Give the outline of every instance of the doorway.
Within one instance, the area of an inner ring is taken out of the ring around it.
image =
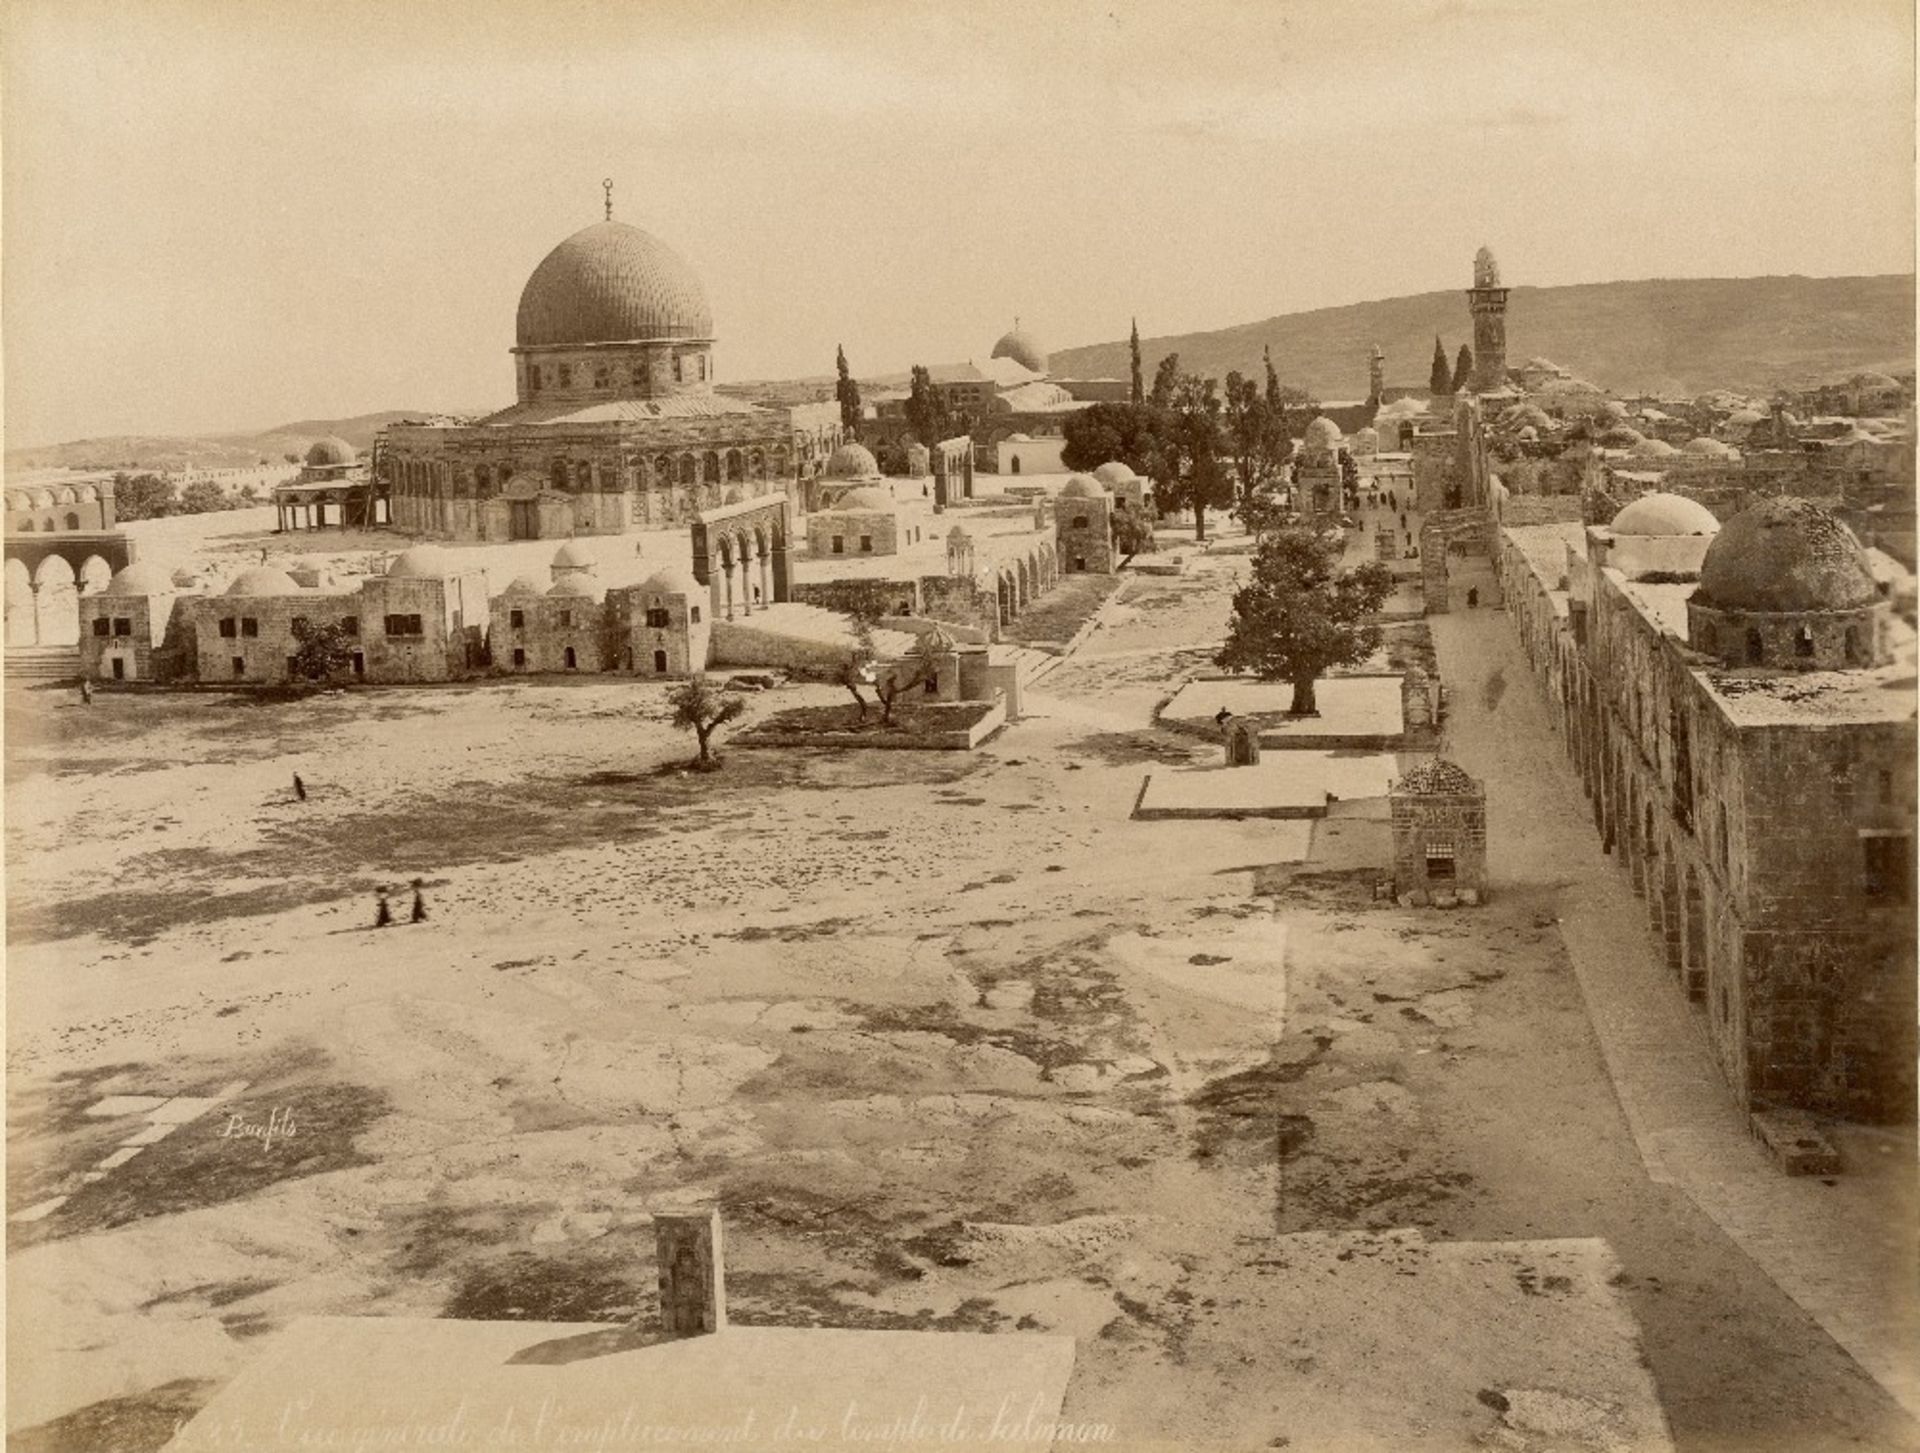
[[[515,540],[539,539],[537,500],[509,500],[510,518],[509,538]]]

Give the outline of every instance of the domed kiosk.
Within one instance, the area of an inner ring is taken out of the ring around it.
[[[534,266],[520,294],[512,350],[516,403],[477,420],[443,420],[397,425],[386,431],[377,469],[391,497],[392,523],[407,531],[457,540],[553,539],[692,524],[703,513],[768,496],[798,503],[797,483],[816,477],[844,434],[835,404],[761,407],[714,390],[715,317],[694,266],[661,237],[608,216],[567,236]]]
[[[1851,530],[1829,510],[1804,499],[1781,497],[1761,501],[1727,522],[1706,552],[1700,570],[1700,584],[1687,603],[1690,645],[1727,665],[1783,670],[1859,669],[1888,661],[1887,621],[1891,606],[1881,595],[1863,549]]]

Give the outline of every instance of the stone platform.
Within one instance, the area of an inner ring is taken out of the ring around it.
[[[1156,767],[1148,773],[1132,817],[1143,820],[1190,818],[1319,818],[1327,815],[1330,802],[1384,797],[1396,770],[1396,759],[1390,754],[1319,751],[1289,751],[1284,756],[1249,766]]]
[[[1049,1448],[1075,1358],[1073,1339],[1055,1336],[746,1327],[649,1345],[618,1324],[465,1321],[427,1318],[312,1318],[293,1324],[168,1443],[168,1450],[429,1447],[841,1447]]]
[[[1222,707],[1256,722],[1262,749],[1353,750],[1389,751],[1402,745],[1405,735],[1400,674],[1328,677],[1316,683],[1319,716],[1298,719],[1287,715],[1293,689],[1285,682],[1265,682],[1246,677],[1201,677],[1188,682],[1159,713],[1161,725],[1218,742],[1221,733],[1214,717]]]

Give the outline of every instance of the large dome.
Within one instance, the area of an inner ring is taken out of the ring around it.
[[[624,223],[604,221],[578,231],[554,248],[532,273],[521,295],[516,326],[517,345],[527,347],[669,340],[704,340],[713,337],[712,316],[702,285],[689,264],[658,238]]]
[[[1860,543],[1844,523],[1826,509],[1800,498],[1779,497],[1764,500],[1727,521],[1705,553],[1694,602],[1722,610],[1787,613],[1856,609],[1878,599],[1877,587]]]
[[[1306,427],[1302,444],[1303,453],[1312,455],[1332,452],[1338,448],[1342,440],[1341,431],[1331,419],[1321,415],[1314,418]]]
[[[1016,319],[1016,326],[997,341],[992,349],[991,358],[1010,358],[1033,372],[1043,374],[1048,372],[1048,354],[1031,331],[1020,328]]]

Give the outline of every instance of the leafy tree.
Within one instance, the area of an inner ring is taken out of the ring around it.
[[[1249,583],[1235,593],[1227,643],[1215,658],[1220,667],[1251,671],[1264,680],[1283,680],[1293,685],[1290,715],[1315,714],[1315,682],[1331,668],[1358,664],[1380,647],[1382,630],[1366,618],[1378,611],[1393,587],[1388,568],[1373,561],[1345,571],[1336,569],[1341,547],[1315,530],[1295,528],[1274,531],[1260,537]]]
[[[700,753],[692,765],[699,770],[715,770],[720,762],[710,751],[710,739],[720,727],[739,718],[747,710],[744,698],[733,692],[722,691],[710,686],[703,675],[697,675],[677,685],[668,692],[666,699],[673,726],[695,732]]]
[[[148,472],[133,474],[121,472],[114,475],[116,519],[130,521],[162,517],[179,512],[179,502],[172,482],[158,475]]]
[[[1157,546],[1151,523],[1143,514],[1120,508],[1112,516],[1112,537],[1114,549],[1120,554],[1122,566],[1141,553],[1153,553]]]
[[[1166,510],[1192,509],[1195,516],[1195,540],[1206,540],[1206,510],[1233,504],[1233,478],[1222,457],[1221,400],[1215,380],[1178,372],[1176,354],[1163,361],[1155,383],[1155,398],[1164,397],[1156,462],[1151,474],[1156,483],[1155,497]]]
[[[289,464],[298,465],[303,462],[302,457],[298,452],[286,452],[283,456],[284,461]]]
[[[843,345],[837,348],[837,379],[835,393],[839,405],[843,431],[848,439],[856,438],[862,415],[861,397],[857,382],[852,378]]]
[[[922,444],[930,448],[944,439],[955,437],[954,418],[949,409],[945,394],[934,383],[926,366],[914,365],[910,377],[910,392],[906,407],[909,429]]]
[[[1345,509],[1357,509],[1360,480],[1360,471],[1356,460],[1349,450],[1343,449],[1337,454],[1342,483],[1342,490]]]
[[[1430,371],[1429,391],[1433,396],[1444,396],[1450,392],[1451,377],[1443,344],[1437,335],[1434,344],[1434,353]]]
[[[1171,406],[1175,388],[1180,377],[1178,352],[1164,356],[1157,367],[1148,401],[1154,408],[1165,409]]]
[[[199,479],[188,483],[180,493],[177,512],[183,514],[198,514],[224,511],[232,507],[231,502],[223,490],[211,480]]]
[[[1130,375],[1131,385],[1130,402],[1137,407],[1145,402],[1140,338],[1137,323],[1137,317],[1132,322],[1130,341]]]
[[[1067,415],[1062,428],[1063,440],[1062,461],[1069,470],[1089,471],[1111,461],[1121,461],[1141,475],[1149,474],[1155,459],[1158,415],[1145,404],[1097,403]]]
[[[1450,393],[1457,394],[1464,391],[1472,376],[1474,365],[1474,357],[1469,344],[1463,343],[1458,351],[1451,380]]]
[[[1223,396],[1223,415],[1226,447],[1230,450],[1237,489],[1233,508],[1245,522],[1249,509],[1256,509],[1255,500],[1282,482],[1294,451],[1284,404],[1279,401],[1279,386],[1268,361],[1269,392],[1264,396],[1257,381],[1236,371],[1228,373]]]
[[[355,649],[354,641],[342,625],[335,623],[316,625],[300,617],[291,624],[296,647],[289,659],[289,671],[297,678],[309,681],[322,681],[351,668]]]
[[[1265,401],[1276,407],[1281,403],[1282,391],[1271,357],[1270,346],[1263,346],[1263,358],[1265,378]]]
[[[892,725],[895,704],[901,696],[932,678],[935,674],[940,653],[929,636],[922,636],[906,661],[897,663],[888,669],[876,672],[875,689],[882,708],[882,725]]]

